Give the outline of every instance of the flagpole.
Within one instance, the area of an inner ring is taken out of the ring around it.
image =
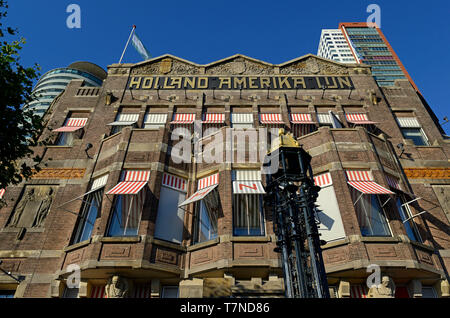
[[[135,31],[136,27],[134,24],[133,27],[128,39],[127,43],[126,44],[120,59],[119,64],[121,64],[123,57],[128,46],[134,31]]]

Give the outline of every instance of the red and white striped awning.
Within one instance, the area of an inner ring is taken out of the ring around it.
[[[5,193],[6,189],[0,189],[0,200],[2,198]]]
[[[367,114],[363,113],[347,113],[346,116],[347,121],[354,124],[376,124],[377,122],[370,121],[368,118]]]
[[[236,194],[264,194],[266,193],[260,181],[233,181],[233,193]]]
[[[179,191],[186,192],[187,181],[185,179],[166,173],[164,173],[162,181],[162,185]]]
[[[203,199],[218,186],[219,180],[219,174],[217,173],[215,174],[198,180],[198,190],[182,203],[178,206],[180,207]]]
[[[347,179],[348,184],[357,190],[365,194],[394,194],[393,192],[383,187],[374,181],[370,171],[358,171],[346,171]]]
[[[216,124],[223,124],[225,121],[225,114],[223,113],[206,113],[205,116],[205,120],[201,123]]]
[[[321,188],[324,187],[331,185],[332,185],[332,181],[331,174],[328,172],[314,177],[314,181],[315,185],[321,187]]]
[[[261,170],[233,170],[233,194],[265,194],[264,188],[261,182]]]
[[[173,122],[172,120],[171,124],[192,124],[195,120],[195,114],[190,113],[188,114],[175,114],[174,117]]]
[[[400,187],[398,179],[389,175],[386,175],[386,179],[389,186],[395,189],[402,191],[401,187]]]
[[[212,186],[213,185],[217,185],[219,182],[219,173],[217,173],[198,180],[198,189],[201,189]]]
[[[367,290],[365,286],[361,285],[351,285],[350,288],[350,298],[367,298]]]
[[[90,298],[107,298],[105,290],[105,286],[92,286]]]
[[[269,113],[267,114],[260,114],[260,122],[263,124],[284,124],[281,114],[277,113]]]
[[[294,114],[290,114],[290,117],[291,123],[296,124],[314,124],[314,122],[312,120],[311,114],[305,113],[292,113]]]
[[[120,182],[113,188],[106,193],[107,195],[136,194],[140,192],[148,182],[150,175],[150,171],[146,170],[138,170],[134,171],[125,171],[123,174],[122,181]]]
[[[87,121],[87,118],[71,118],[69,119],[68,119],[64,126],[54,130],[54,132],[73,132],[78,130],[82,128],[86,125]]]

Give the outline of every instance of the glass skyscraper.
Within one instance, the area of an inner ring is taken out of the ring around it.
[[[338,29],[331,29],[323,30],[320,41],[318,55],[322,57],[345,63],[363,63],[372,66],[372,73],[379,86],[393,86],[396,79],[408,79],[414,88],[419,91],[398,57],[381,31],[378,27],[370,26],[366,23],[341,23]],[[344,60],[337,54],[329,54],[329,51],[339,50],[347,52],[350,51],[353,59],[348,58]],[[327,38],[326,34],[333,34],[341,39],[338,46]]]

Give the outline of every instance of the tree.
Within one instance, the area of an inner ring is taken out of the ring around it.
[[[0,119],[0,189],[5,188],[10,184],[17,184],[26,179],[30,178],[34,170],[40,171],[38,166],[41,160],[39,156],[34,154],[33,147],[41,144],[38,140],[43,127],[42,119],[38,116],[34,115],[32,111],[23,109],[23,105],[32,100],[31,96],[33,81],[39,76],[38,72],[40,68],[38,63],[31,67],[23,67],[20,63],[19,53],[25,43],[25,39],[21,37],[17,40],[18,30],[3,25],[3,21],[7,14],[8,5],[6,1],[0,0]]]

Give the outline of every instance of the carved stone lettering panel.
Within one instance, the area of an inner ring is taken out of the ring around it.
[[[156,261],[159,262],[173,265],[177,265],[178,263],[178,255],[176,252],[167,250],[166,249],[156,248]]]

